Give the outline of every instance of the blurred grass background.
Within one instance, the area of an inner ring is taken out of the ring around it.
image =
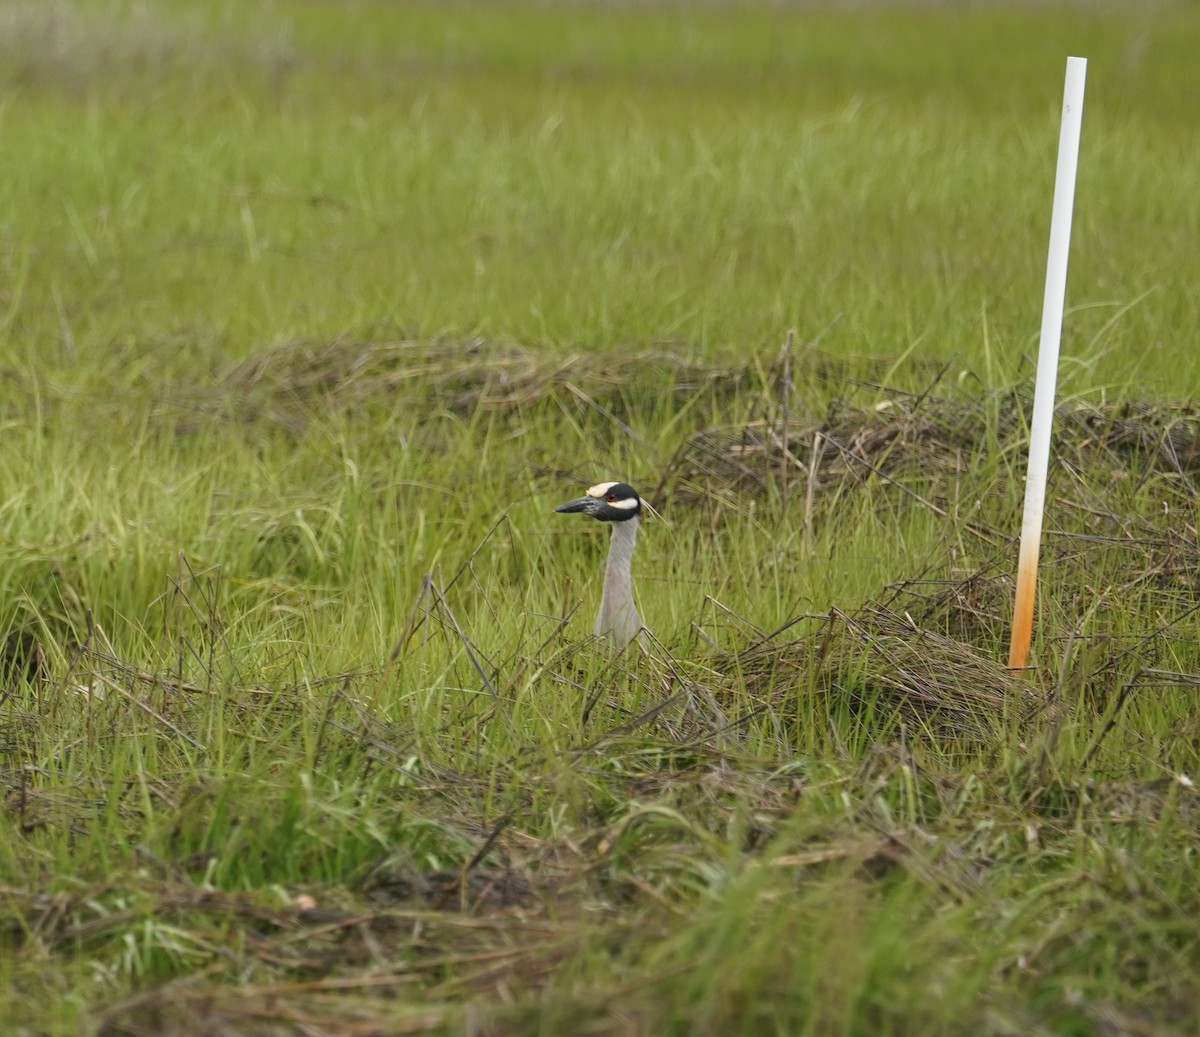
[[[1177,386],[1192,362],[1163,329],[1195,324],[1197,202],[1189,156],[1197,138],[1190,72],[1197,14],[1189,5],[902,7],[434,4],[105,4],[9,5],[3,133],[14,162],[3,185],[7,329],[41,355],[58,353],[68,332],[83,350],[128,358],[166,341],[213,359],[298,335],[330,337],[384,322],[413,335],[480,335],[549,348],[625,349],[666,338],[709,357],[773,348],[790,326],[841,354],[917,354],[977,367],[986,328],[1002,378],[1014,377],[1037,329],[1065,54],[1091,58],[1071,274],[1065,376],[1075,389]]]

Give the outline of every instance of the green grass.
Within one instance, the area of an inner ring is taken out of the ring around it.
[[[42,653],[41,675],[7,674],[0,698],[0,970],[6,1026],[19,1034],[292,1033],[1192,1034],[1197,1026],[1196,591],[1197,293],[1193,4],[898,6],[109,3],[81,2],[0,10],[0,630],[11,631],[6,670]],[[1062,397],[1032,674],[1010,678],[1003,659],[1064,61],[1069,52],[1091,59],[1062,362]],[[551,508],[606,475],[632,480],[663,513],[644,527],[636,561],[640,605],[656,639],[620,661],[588,642],[606,531]]]

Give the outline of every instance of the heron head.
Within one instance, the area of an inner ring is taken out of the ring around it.
[[[565,513],[581,512],[601,521],[620,522],[641,516],[641,500],[636,491],[628,484],[619,482],[604,482],[589,488],[585,496],[566,502],[558,506],[554,511]]]

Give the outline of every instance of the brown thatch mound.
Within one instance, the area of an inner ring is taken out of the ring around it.
[[[661,398],[664,371],[669,377],[670,391],[678,403],[704,392],[729,400],[750,383],[755,373],[749,368],[733,370],[690,360],[667,350],[633,351],[620,356],[586,353],[546,356],[514,344],[483,341],[415,340],[374,341],[347,339],[330,342],[293,341],[253,356],[231,369],[223,379],[221,407],[233,404],[240,418],[272,420],[290,428],[308,423],[316,404],[341,411],[376,404],[396,406],[404,399],[436,400],[441,409],[462,416],[484,410],[511,411],[563,395],[618,417],[643,378],[653,378],[656,400]]]
[[[956,398],[890,393],[889,398],[868,406],[852,406],[835,400],[822,417],[788,410],[769,400],[761,415],[747,421],[705,429],[692,436],[672,458],[663,481],[675,483],[686,498],[717,488],[756,495],[776,483],[799,483],[819,492],[844,482],[919,476],[926,481],[966,471],[972,461],[993,452],[1025,447],[1029,401],[1016,392],[968,398]],[[1091,404],[1078,402],[1061,406],[1056,412],[1055,460],[1078,465],[1102,461],[1114,475],[1126,475],[1133,466],[1139,475],[1166,474],[1182,477],[1200,473],[1200,410],[1189,404],[1162,405],[1140,402]]]
[[[815,633],[780,646],[772,643],[752,646],[738,655],[738,668],[777,710],[795,710],[796,685],[808,686],[814,694],[830,697],[853,715],[870,709],[874,737],[887,739],[898,724],[942,738],[977,740],[994,734],[1004,722],[1028,720],[1041,700],[1040,692],[1029,681],[1010,672],[998,658],[969,643],[917,625],[909,615],[873,602],[849,615],[835,609]]]

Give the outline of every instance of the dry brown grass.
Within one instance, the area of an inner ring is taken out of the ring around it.
[[[512,412],[561,398],[620,414],[630,386],[648,378],[679,403],[705,392],[727,402],[752,382],[753,372],[692,361],[668,350],[638,351],[615,357],[583,352],[551,357],[512,343],[446,340],[434,341],[345,339],[332,342],[292,341],[256,355],[234,366],[223,379],[219,405],[232,403],[240,417],[267,420],[295,428],[304,428],[316,405],[339,412],[365,406],[396,405],[407,399],[461,416],[490,411]]]

